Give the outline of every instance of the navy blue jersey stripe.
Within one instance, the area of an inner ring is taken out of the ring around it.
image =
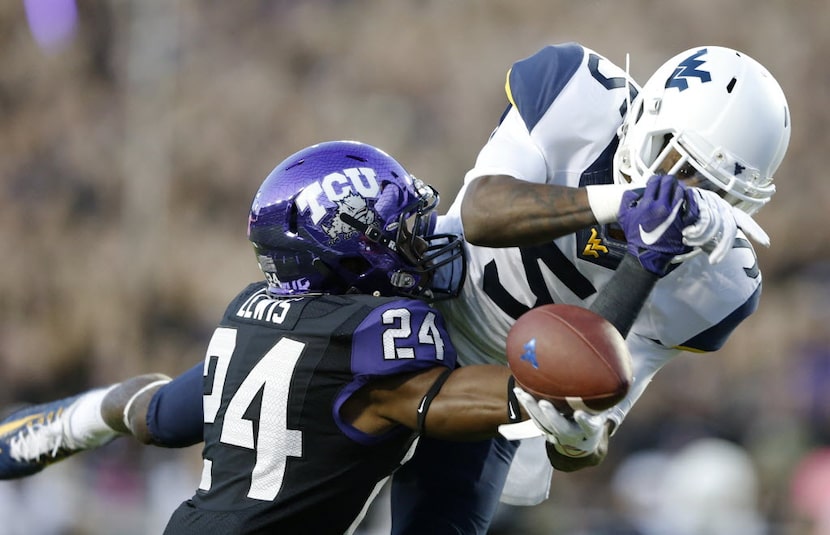
[[[528,129],[532,130],[577,70],[582,61],[584,50],[580,45],[573,43],[547,46],[532,56],[514,63],[509,73],[507,83],[508,98],[518,109]]]
[[[759,302],[761,293],[762,285],[759,284],[754,293],[738,308],[716,325],[702,332],[679,346],[680,348],[697,352],[712,352],[720,349],[737,326],[757,309]]]

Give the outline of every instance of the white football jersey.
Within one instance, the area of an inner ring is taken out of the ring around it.
[[[467,184],[481,176],[503,174],[531,182],[577,187],[613,183],[612,160],[617,144],[617,131],[626,110],[626,92],[639,90],[631,81],[627,85],[625,72],[595,52],[575,43],[545,47],[529,58],[516,62],[509,71],[506,89],[510,105],[468,174],[457,198],[437,227],[442,232],[462,233],[460,206]],[[436,304],[448,320],[448,328],[462,364],[505,363],[505,337],[516,318],[528,309],[548,303],[566,303],[588,307],[609,279],[627,249],[616,225],[597,225],[539,246],[516,248],[489,248],[467,244],[468,269],[461,297]],[[733,329],[755,310],[760,295],[761,277],[750,242],[741,236],[726,259],[713,267],[703,254],[692,257],[659,281],[626,339],[632,354],[635,382],[626,400],[616,407],[611,417],[619,424],[657,370],[682,350],[702,352],[720,349]]]

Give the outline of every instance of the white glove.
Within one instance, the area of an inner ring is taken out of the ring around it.
[[[699,210],[699,218],[696,223],[683,229],[683,244],[693,247],[698,247],[707,253],[710,264],[716,264],[723,260],[732,248],[739,228],[751,239],[761,245],[768,247],[770,243],[769,236],[750,215],[729,203],[713,191],[697,188],[692,189],[697,198]],[[695,253],[687,255],[682,255],[681,260]]]
[[[535,425],[542,431],[548,442],[552,443],[558,452],[569,457],[584,457],[594,453],[604,437],[606,418],[603,413],[592,414],[583,410],[575,410],[572,420],[562,415],[548,400],[538,400],[519,387],[515,387],[513,391]]]

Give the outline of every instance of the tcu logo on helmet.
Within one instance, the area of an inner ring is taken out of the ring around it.
[[[668,79],[665,86],[667,88],[673,87],[682,92],[689,87],[688,82],[688,78],[699,78],[702,83],[711,82],[711,76],[710,72],[698,69],[706,62],[698,59],[701,56],[707,53],[707,49],[704,48],[682,61],[672,74]]]
[[[350,195],[356,195],[364,198],[364,206],[366,198],[375,198],[380,192],[380,186],[374,169],[366,167],[344,169],[342,172],[330,173],[318,181],[308,184],[297,197],[296,204],[301,211],[310,210],[310,216],[313,223],[318,224],[326,214],[328,207],[321,203],[325,199],[332,203],[338,203]]]

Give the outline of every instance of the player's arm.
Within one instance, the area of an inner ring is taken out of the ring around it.
[[[550,171],[548,159],[532,137],[519,111],[515,107],[506,114],[505,118],[480,152],[474,168],[467,174],[461,197],[460,214],[466,240],[473,244],[491,247],[505,247],[541,244],[597,223],[609,223],[617,220],[622,196],[627,187],[614,184],[604,185],[591,185],[579,188],[547,183]]]
[[[531,182],[504,175],[490,175],[477,178],[468,185],[462,201],[461,214],[466,240],[473,244],[494,247],[523,246],[544,243],[594,224],[598,221],[589,204],[587,189]]]
[[[437,366],[424,371],[374,378],[347,401],[342,410],[342,414],[354,427],[371,434],[383,433],[396,425],[403,425],[414,430],[420,429],[425,435],[448,440],[476,440],[497,436],[499,425],[526,418],[518,404],[514,402],[508,407],[509,380],[512,375],[507,367],[498,365],[473,365],[451,371],[443,366]],[[433,392],[433,387],[442,379],[444,383]],[[511,409],[515,417],[510,420]]]
[[[644,268],[632,254],[627,254],[607,285],[603,289],[589,308],[607,319],[623,336],[627,336],[643,305],[658,279],[658,275]],[[587,449],[585,455],[577,456],[568,455],[559,448],[556,442],[546,442],[548,457],[553,467],[560,471],[569,472],[600,464],[607,454],[609,438],[616,424],[612,419],[608,419],[603,415],[596,415],[574,424],[573,431],[577,437],[583,433],[597,444]],[[558,442],[566,440],[559,435]],[[571,445],[577,448],[578,442]]]
[[[672,258],[689,250],[682,243],[682,229],[695,222],[698,217],[698,208],[691,193],[672,177],[662,176],[651,179],[642,193],[631,191],[624,195],[620,222],[628,238],[628,252],[609,282],[602,290],[590,308],[610,321],[623,336],[627,335],[643,304],[659,278],[665,274]],[[578,410],[574,415],[574,421],[568,422],[549,402],[537,399],[518,389],[519,399],[536,424],[545,434],[548,440],[548,456],[554,467],[566,472],[598,464],[605,456],[611,424],[603,414],[592,415]]]
[[[466,241],[474,244],[491,247],[525,246],[545,243],[597,223],[609,223],[617,220],[622,196],[627,187],[615,184],[572,187],[547,183],[549,162],[529,133],[517,110],[512,109],[480,153],[474,168],[467,174],[461,200],[460,213]]]
[[[461,204],[461,216],[466,240],[473,244],[494,247],[519,246],[541,244],[597,223],[609,223],[616,220],[623,187],[615,184],[589,186],[580,188],[549,184],[551,178],[568,157],[569,148],[587,149],[595,141],[591,151],[601,151],[606,138],[610,140],[618,125],[616,120],[602,110],[617,108],[625,95],[626,89],[619,87],[612,90],[597,82],[596,73],[584,63],[588,51],[578,45],[546,46],[532,56],[514,63],[507,74],[505,89],[509,105],[499,124],[479,153],[473,169],[467,174]],[[598,140],[586,140],[578,127],[562,126],[572,122],[571,115],[579,116],[581,124],[590,124]],[[566,87],[581,89],[559,101],[560,91]],[[619,71],[611,64],[603,68]],[[607,69],[604,76],[615,76]],[[575,93],[585,97],[573,99]]]

